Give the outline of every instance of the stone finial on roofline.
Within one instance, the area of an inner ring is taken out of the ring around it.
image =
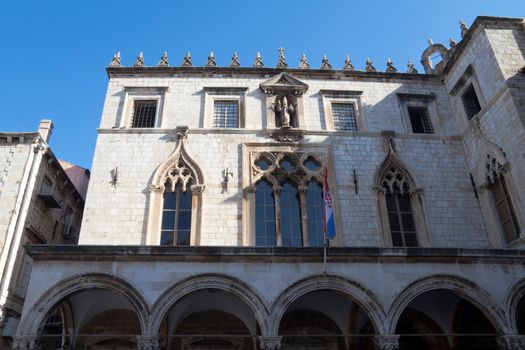
[[[418,72],[413,63],[412,60],[408,60],[407,69],[407,73],[410,74],[417,74]]]
[[[120,51],[118,51],[113,57],[112,61],[110,62],[109,67],[121,67],[121,62]]]
[[[397,71],[397,70],[394,66],[394,64],[390,58],[388,58],[387,61],[387,67],[386,72],[389,73],[396,73]]]
[[[308,69],[310,68],[310,64],[309,64],[305,54],[303,53],[300,60],[299,67],[301,69]]]
[[[240,63],[237,52],[234,52],[230,63],[230,67],[235,68],[236,68],[240,67]]]
[[[323,54],[322,63],[320,69],[325,70],[330,70],[332,69],[332,65],[330,64],[326,55],[327,54]]]
[[[186,56],[185,56],[183,61],[182,63],[182,67],[190,67],[194,64],[192,64],[192,60],[190,52],[187,52]]]
[[[427,42],[428,42],[429,47],[433,46],[434,44],[432,38],[428,38]]]
[[[454,49],[456,46],[456,42],[451,36],[449,39],[449,45],[451,49]]]
[[[167,67],[169,66],[167,53],[165,50],[162,55],[158,64],[159,67]]]
[[[461,19],[460,18],[460,22],[459,25],[460,23],[461,34],[461,38],[463,38],[466,34],[467,33],[469,28],[467,26],[463,20]]]
[[[288,63],[287,65],[286,60],[284,54],[285,49],[281,47],[281,48],[278,49],[279,55],[277,66],[277,68],[286,68],[288,67]]]
[[[374,67],[370,58],[367,58],[366,63],[366,69],[365,67],[366,72],[375,72],[377,71],[375,67]]]
[[[215,67],[217,66],[213,52],[210,52],[210,55],[208,56],[208,60],[206,64],[206,67]]]
[[[134,67],[144,67],[144,61],[143,52],[141,51],[138,56],[134,64]]]
[[[256,56],[254,60],[253,67],[256,68],[263,68],[264,66],[260,52],[257,52]]]
[[[355,69],[354,65],[351,62],[349,55],[346,55],[344,64],[343,69],[343,70],[354,71]]]

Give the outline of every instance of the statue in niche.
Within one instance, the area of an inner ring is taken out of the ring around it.
[[[293,128],[297,127],[297,120],[296,107],[295,102],[292,97],[286,96],[278,96],[276,99],[275,106],[276,126],[283,128]]]

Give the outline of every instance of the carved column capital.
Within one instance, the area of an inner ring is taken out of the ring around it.
[[[489,184],[490,183],[486,182],[482,184],[477,187],[478,193],[481,194],[488,190],[489,186]]]
[[[199,195],[203,193],[205,189],[206,186],[204,185],[192,185],[191,187],[191,191],[193,195]]]
[[[381,186],[374,186],[373,185],[372,190],[376,192],[376,194],[381,195],[386,195],[387,191],[387,189],[385,187]]]
[[[245,189],[246,193],[255,193],[256,191],[256,186],[247,186]]]
[[[280,350],[281,348],[281,336],[272,336],[274,337],[266,336],[259,336],[260,348],[262,350]]]
[[[300,194],[304,194],[308,189],[308,186],[298,186],[298,190]]]
[[[272,191],[273,189],[273,193],[275,196],[279,196],[281,192],[282,188],[281,186],[273,186]]]
[[[160,340],[158,336],[139,335],[137,336],[138,348],[140,350],[160,350],[159,341]]]
[[[398,350],[399,348],[399,335],[379,335],[374,338],[374,340],[378,349],[383,350]]]
[[[497,338],[498,345],[501,350],[525,350],[525,336],[519,335],[504,335]]]
[[[149,187],[150,192],[159,194],[164,192],[164,188],[157,186],[153,184],[152,183]]]
[[[408,191],[410,197],[418,197],[423,194],[423,188],[412,188],[414,189],[410,189],[409,192]]]

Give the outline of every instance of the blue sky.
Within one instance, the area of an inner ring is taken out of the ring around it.
[[[318,67],[325,52],[335,68],[342,66],[345,55],[349,54],[357,69],[363,69],[366,58],[370,57],[378,69],[385,70],[387,57],[391,58],[399,70],[405,71],[407,59],[415,60],[417,69],[422,70],[419,60],[430,36],[435,42],[448,43],[449,36],[460,40],[459,21],[461,17],[469,26],[478,15],[525,17],[525,0],[493,0],[389,1],[319,0],[197,1],[100,1],[96,0],[74,1],[19,1],[3,0],[0,4],[0,23],[2,82],[0,88],[2,131],[34,131],[42,118],[53,119],[55,127],[50,146],[58,157],[90,169],[96,140],[96,135],[108,81],[105,70],[115,51],[121,51],[123,65],[132,65],[139,51],[144,51],[146,65],[156,65],[163,51],[167,51],[171,65],[179,65],[187,51],[191,52],[194,65],[204,65],[209,52],[214,51],[218,65],[227,66],[234,51],[238,52],[242,66],[250,66],[256,53],[260,51],[266,66],[274,66],[277,60],[277,48],[284,47],[289,66],[297,66],[301,53],[306,54],[312,67]]]

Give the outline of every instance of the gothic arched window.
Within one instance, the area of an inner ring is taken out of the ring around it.
[[[180,185],[176,187],[175,191],[170,191],[164,192],[161,234],[160,245],[176,245],[178,246],[190,245],[191,229],[192,201],[192,194],[190,190],[183,191]]]
[[[254,242],[255,246],[285,246],[290,247],[313,246],[322,246],[324,241],[324,232],[323,217],[324,213],[323,190],[320,184],[323,180],[324,167],[318,157],[312,154],[285,152],[263,152],[254,154],[253,168],[255,175],[253,220],[255,233]]]

